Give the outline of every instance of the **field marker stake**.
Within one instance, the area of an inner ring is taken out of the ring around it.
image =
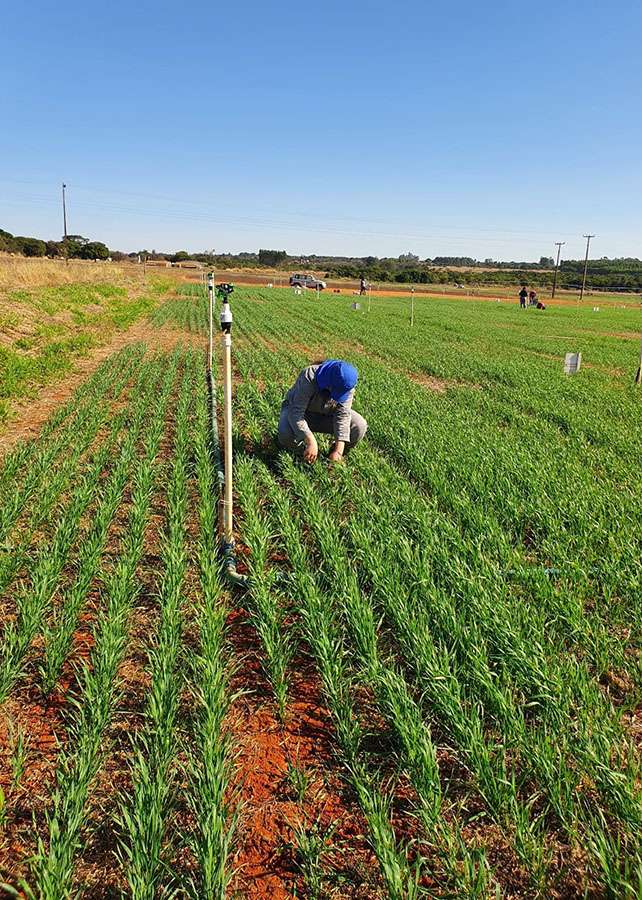
[[[411,289],[411,311],[410,326],[413,327],[414,325],[414,296],[415,292],[414,287],[414,285]]]

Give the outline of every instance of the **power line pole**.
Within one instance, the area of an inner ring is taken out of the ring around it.
[[[66,188],[66,184],[62,182],[62,201],[63,213],[64,235],[64,240],[67,240],[67,228],[66,205],[66,199],[65,194]]]
[[[580,304],[582,301],[585,288],[587,269],[589,250],[590,242],[592,238],[596,236],[595,234],[587,234],[583,235],[587,240],[586,250],[581,290],[579,298]]]
[[[555,243],[557,247],[557,256],[555,268],[554,273],[554,279],[552,289],[551,298],[552,300],[555,296],[557,277],[560,262],[561,246],[567,242],[561,241]]]

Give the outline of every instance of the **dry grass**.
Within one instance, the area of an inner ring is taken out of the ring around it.
[[[42,258],[28,258],[6,254],[0,254],[0,290],[15,290],[82,282],[95,282],[106,281],[119,283],[126,279],[130,280],[137,277],[143,281],[142,267],[127,265],[80,260],[72,260],[68,261]]]
[[[90,283],[107,282],[122,285],[143,284],[150,273],[159,275],[164,279],[170,278],[178,282],[200,280],[201,270],[180,269],[150,264],[145,266],[127,261],[119,262],[98,262],[87,260],[69,260],[41,258],[28,258],[0,252],[0,292],[84,282]]]
[[[144,271],[143,266],[129,263],[122,264],[23,258],[0,253],[0,433],[20,412],[21,405],[41,392],[45,384],[71,378],[75,372],[83,369],[83,361],[92,358],[95,349],[111,342],[115,335],[126,332],[134,323],[143,319],[175,286],[177,280],[164,276],[172,270]]]

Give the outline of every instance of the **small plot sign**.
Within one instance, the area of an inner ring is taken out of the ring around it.
[[[565,374],[575,374],[580,371],[582,356],[581,352],[575,353],[570,352],[565,354],[564,370]]]
[[[357,302],[353,302],[352,305],[352,309],[355,310],[360,310],[361,308],[361,304]]]

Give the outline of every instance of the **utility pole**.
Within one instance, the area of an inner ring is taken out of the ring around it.
[[[555,243],[557,247],[557,256],[555,268],[554,273],[554,279],[552,289],[551,298],[552,300],[555,296],[557,277],[560,262],[561,246],[567,242],[560,241]]]
[[[66,205],[66,198],[65,194],[66,188],[66,184],[62,182],[62,200],[63,214],[64,236],[64,240],[67,240],[67,228]]]
[[[587,269],[589,250],[590,242],[592,238],[596,236],[595,234],[586,234],[582,236],[587,239],[586,250],[581,290],[579,298],[579,303],[583,302],[582,301],[585,288]]]

